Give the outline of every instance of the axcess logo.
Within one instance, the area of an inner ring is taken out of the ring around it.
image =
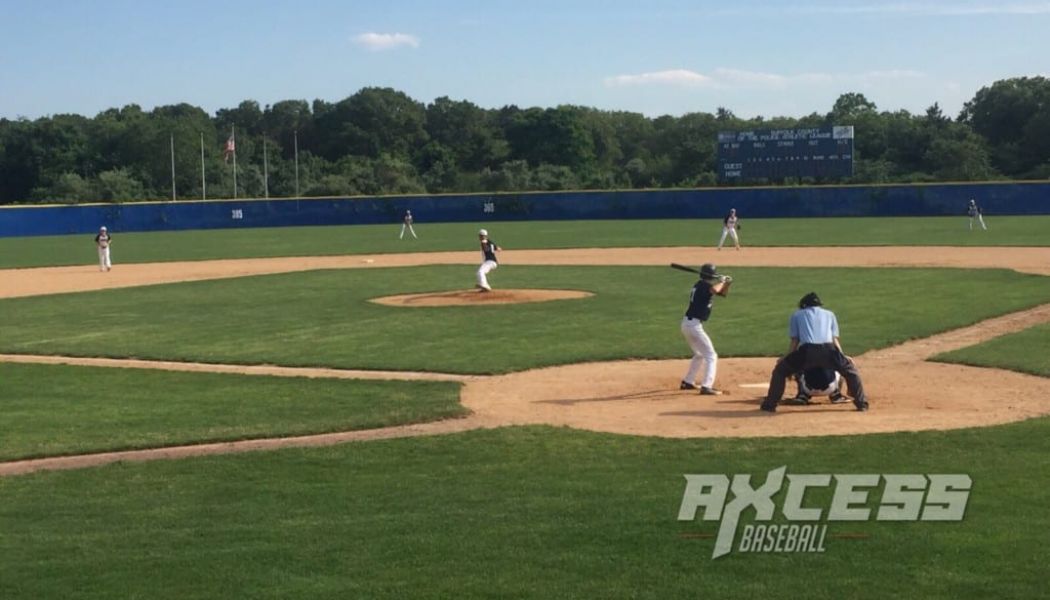
[[[755,522],[771,522],[778,507],[772,498],[783,489],[786,478],[787,490],[780,505],[780,514],[791,524],[745,525],[737,552],[823,552],[828,522],[877,521],[961,521],[964,515],[973,483],[969,475],[960,474],[786,474],[786,466],[770,470],[762,486],[752,487],[750,474],[737,474],[730,477],[724,474],[686,474],[687,482],[678,516],[678,521],[693,521],[701,507],[703,521],[720,521],[712,559],[732,552],[741,513],[749,507],[755,508]],[[806,491],[811,488],[826,488],[833,485],[834,489],[830,504],[825,507],[804,506]],[[876,509],[872,508],[869,495],[881,486],[882,493]],[[731,490],[733,498],[727,503]]]

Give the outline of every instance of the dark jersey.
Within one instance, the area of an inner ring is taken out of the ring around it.
[[[685,314],[686,317],[702,321],[706,321],[710,318],[713,300],[713,292],[710,284],[701,280],[696,283],[691,292],[689,305]]]
[[[95,236],[95,242],[103,248],[108,246],[112,238],[109,234],[101,234],[101,233]]]
[[[972,217],[976,216],[981,213],[981,209],[975,203],[971,203],[968,207],[968,214]]]
[[[487,239],[481,242],[481,248],[483,255],[483,261],[489,261],[498,262],[496,255],[496,251],[500,249],[498,245],[492,239]]]

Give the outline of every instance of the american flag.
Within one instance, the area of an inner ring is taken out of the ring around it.
[[[228,164],[230,156],[235,153],[235,139],[232,133],[225,144],[224,153],[224,159]]]

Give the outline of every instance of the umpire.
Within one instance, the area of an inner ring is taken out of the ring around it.
[[[868,411],[868,405],[859,372],[853,362],[843,354],[839,340],[839,327],[834,313],[821,307],[822,302],[815,292],[810,292],[799,301],[799,309],[792,314],[789,324],[791,343],[790,352],[779,360],[772,373],[767,396],[760,407],[762,411],[774,412],[784,393],[786,378],[793,374],[816,367],[833,369],[845,378],[851,396],[858,411]]]

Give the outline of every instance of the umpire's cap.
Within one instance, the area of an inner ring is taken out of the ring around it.
[[[799,302],[799,308],[806,308],[814,306],[822,306],[822,302],[818,295],[814,292],[810,292],[801,298]]]
[[[714,279],[718,277],[717,269],[715,265],[710,263],[706,263],[700,267],[700,279]]]

